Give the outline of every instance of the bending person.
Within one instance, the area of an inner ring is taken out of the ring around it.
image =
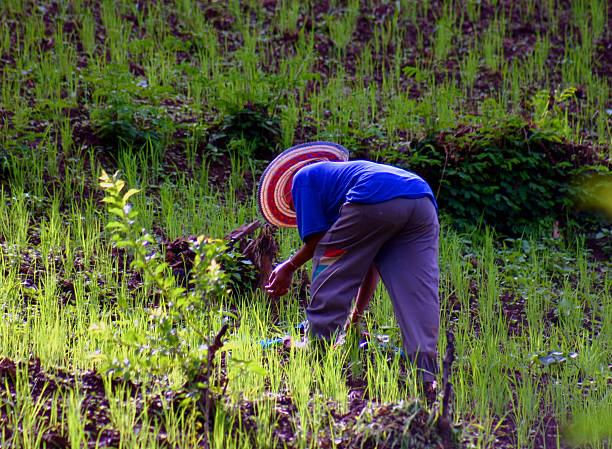
[[[438,248],[439,228],[435,198],[428,184],[415,174],[392,166],[366,161],[348,161],[348,151],[339,145],[327,142],[315,142],[294,147],[282,153],[266,168],[259,186],[260,209],[268,221],[279,226],[297,226],[303,245],[292,257],[278,265],[271,274],[266,290],[270,295],[281,296],[288,292],[294,272],[312,257],[311,300],[306,312],[309,338],[330,340],[343,328],[351,311],[352,300],[356,298],[351,321],[357,322],[371,298],[380,277],[389,293],[400,329],[405,354],[419,369],[424,383],[433,382],[438,371],[437,346],[439,329],[438,266]]]

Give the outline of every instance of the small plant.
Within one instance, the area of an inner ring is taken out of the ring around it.
[[[288,0],[290,1],[280,2],[280,7],[277,12],[277,26],[280,31],[284,33],[287,32],[291,33],[296,31],[300,13],[300,2],[296,0]]]
[[[150,374],[166,374],[171,368],[179,367],[186,378],[186,398],[193,400],[203,408],[206,419],[210,410],[209,381],[215,356],[223,344],[222,339],[230,325],[224,317],[231,316],[213,308],[213,301],[225,296],[228,276],[221,268],[217,260],[226,250],[225,242],[200,236],[193,242],[192,249],[195,253],[190,279],[193,289],[179,287],[167,264],[161,261],[161,255],[155,247],[155,241],[149,233],[135,229],[136,212],[129,203],[129,199],[140,191],[134,188],[122,193],[126,184],[115,175],[111,177],[103,170],[99,185],[107,192],[103,200],[108,206],[108,211],[117,218],[105,225],[111,234],[111,241],[119,248],[126,250],[132,257],[131,267],[142,272],[145,284],[153,288],[162,299],[156,307],[152,307],[149,314],[149,332],[144,335],[134,331],[118,338],[118,343],[134,349],[143,368]],[[131,359],[127,358],[121,362],[113,361],[109,371],[115,375],[128,377],[138,371]]]
[[[572,99],[575,99],[577,88],[571,87],[560,92],[553,96],[546,90],[539,91],[532,102],[533,108],[534,122],[537,127],[541,129],[546,129],[558,133],[562,136],[567,138],[571,137],[571,129],[567,110],[567,106]]]
[[[463,83],[466,88],[471,89],[474,83],[478,76],[478,72],[480,64],[480,55],[477,48],[470,48],[459,63],[460,71],[461,78]]]
[[[339,52],[343,53],[349,43],[356,28],[359,15],[359,1],[352,0],[348,2],[347,6],[340,14],[340,11],[324,16],[326,21],[330,37]]]
[[[96,132],[103,142],[112,148],[117,148],[121,145],[141,148],[148,143],[158,146],[163,136],[170,132],[171,128],[170,122],[159,115],[159,111],[155,107],[124,102],[118,98],[114,98],[106,105],[97,110],[93,117],[97,125]]]
[[[1,148],[0,149],[0,177],[3,179],[7,179],[9,174],[10,164],[10,157],[6,150]]]
[[[149,144],[158,146],[164,137],[172,133],[176,127],[161,107],[146,103],[158,101],[161,89],[154,89],[149,87],[145,79],[135,79],[130,73],[124,71],[120,66],[111,66],[103,78],[89,78],[97,87],[93,94],[94,101],[100,104],[90,107],[90,115],[94,126],[94,130],[106,146],[116,151],[121,145],[140,149]]]
[[[213,156],[220,153],[228,153],[248,159],[271,159],[274,155],[281,138],[280,121],[269,114],[267,106],[257,103],[247,103],[242,109],[231,112],[213,130],[207,146],[209,152]]]
[[[253,262],[246,258],[239,251],[228,249],[218,256],[218,260],[224,272],[227,276],[227,285],[234,297],[246,293],[253,289],[256,282],[256,271],[253,266]]]
[[[449,11],[449,13],[442,16],[436,25],[436,33],[435,35],[434,54],[437,60],[443,60],[452,48],[452,41],[454,33],[453,24],[454,19],[452,15],[452,11]]]

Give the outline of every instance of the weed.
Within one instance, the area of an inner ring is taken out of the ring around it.
[[[434,54],[437,60],[445,59],[452,47],[452,39],[454,35],[454,22],[455,20],[453,7],[449,7],[442,17],[438,21],[436,25],[436,33],[434,49]]]
[[[270,159],[275,154],[281,135],[278,119],[269,115],[267,106],[260,104],[247,104],[243,109],[233,112],[226,116],[211,134],[207,146],[210,156],[220,153],[227,153],[232,154],[239,158],[256,159]]]
[[[458,219],[458,224],[477,223],[479,219],[503,232],[520,233],[524,228],[545,220],[560,219],[570,211],[574,203],[566,194],[568,190],[567,184],[580,169],[569,163],[556,163],[550,162],[559,158],[564,150],[558,135],[529,128],[526,124],[518,119],[510,119],[494,128],[475,129],[459,138],[451,138],[452,142],[446,141],[424,140],[416,144],[408,159],[411,169],[423,174],[438,194],[438,201]],[[530,175],[536,171],[540,174],[537,180]],[[459,152],[450,150],[450,148],[464,148]]]
[[[278,29],[282,32],[295,32],[297,29],[298,20],[300,15],[300,2],[296,0],[288,0],[281,3],[280,7],[277,11],[277,17]]]
[[[480,55],[477,49],[471,48],[473,49],[469,49],[467,53],[460,62],[460,73],[462,78],[463,84],[466,88],[470,89],[474,83],[478,75],[478,71],[480,64]]]
[[[163,135],[170,130],[169,121],[158,118],[156,108],[149,106],[135,106],[116,99],[110,99],[110,103],[106,106],[97,110],[92,118],[97,125],[97,133],[110,148],[117,149],[123,146],[129,148],[141,148],[148,144],[155,146],[160,144]]]
[[[343,54],[354,33],[359,12],[359,0],[349,0],[346,9],[335,11],[335,14],[330,15],[326,15],[325,19],[330,37],[336,48],[339,54]]]

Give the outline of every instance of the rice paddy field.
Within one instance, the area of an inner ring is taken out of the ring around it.
[[[612,443],[612,242],[610,178],[612,163],[612,39],[610,5],[604,0],[473,1],[276,0],[89,0],[51,1],[1,0],[0,15],[0,448],[609,448]],[[441,312],[439,392],[427,395],[399,350],[401,339],[387,292],[380,285],[362,323],[341,342],[322,351],[284,348],[282,337],[301,339],[309,286],[308,266],[296,274],[291,292],[283,298],[270,298],[258,288],[271,266],[300,248],[297,231],[262,225],[255,198],[257,181],[268,161],[285,148],[312,140],[330,140],[346,146],[353,156],[412,169],[430,182],[440,204],[440,292]]]

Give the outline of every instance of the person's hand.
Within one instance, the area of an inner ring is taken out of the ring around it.
[[[295,269],[291,261],[287,260],[276,267],[272,272],[268,281],[268,283],[265,287],[267,294],[274,296],[283,296],[288,292]]]

